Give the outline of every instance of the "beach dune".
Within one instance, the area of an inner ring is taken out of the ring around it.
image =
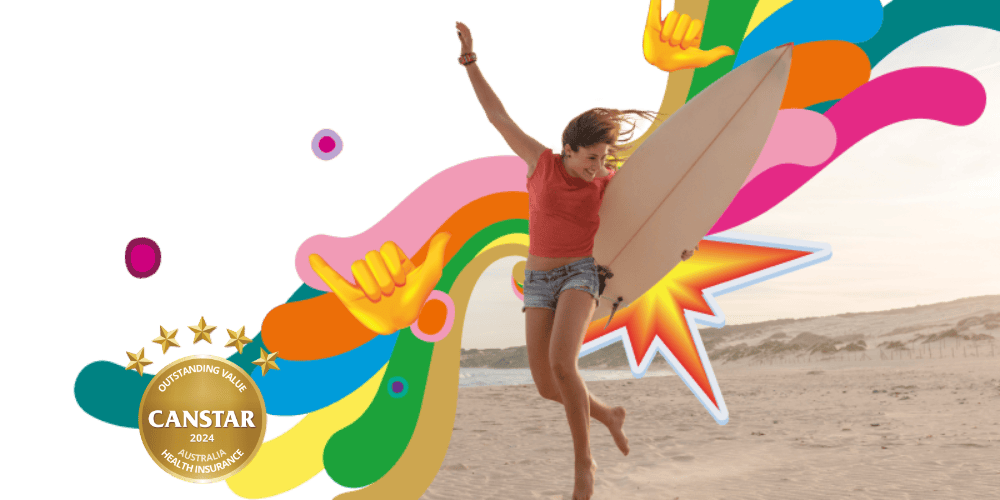
[[[958,302],[904,310],[818,318],[782,324],[785,343],[799,337],[795,329],[805,327],[836,342],[813,353],[754,348],[776,337],[768,328],[742,328],[742,338],[728,339],[729,347],[743,343],[748,355],[729,362],[713,358],[715,373],[731,416],[728,425],[717,424],[677,376],[587,383],[592,393],[610,405],[624,405],[629,413],[625,428],[631,443],[630,456],[621,456],[604,425],[592,420],[592,450],[599,467],[594,499],[949,499],[1000,498],[1000,348],[982,339],[999,332],[988,323],[999,308]],[[570,499],[573,485],[573,452],[563,406],[541,398],[533,385],[461,388],[452,442],[440,471],[422,499]],[[865,349],[846,349],[861,339]],[[870,328],[858,329],[856,321],[868,322]]]

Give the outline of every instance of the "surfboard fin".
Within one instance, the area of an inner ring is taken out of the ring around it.
[[[603,298],[603,293],[605,289],[607,280],[613,277],[614,275],[608,267],[598,265],[597,267],[598,271],[599,287],[598,295]],[[605,328],[606,330],[609,325],[612,320],[617,309],[623,300],[623,297],[619,296],[616,301],[612,305],[612,310]]]
[[[597,267],[598,273],[599,283],[599,287],[598,296],[602,295],[606,285],[606,281],[614,276],[610,269],[604,266],[598,265]]]
[[[619,296],[616,301],[612,305],[612,311],[606,324],[604,329],[607,329],[617,310],[617,309],[623,300],[623,297]]]

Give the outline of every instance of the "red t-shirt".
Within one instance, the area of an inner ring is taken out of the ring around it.
[[[541,257],[567,257],[586,256],[592,253],[595,236],[600,223],[599,212],[606,187],[614,175],[616,170],[610,169],[610,175],[589,182],[572,176],[566,171],[560,155],[555,155],[551,149],[546,149],[542,154],[532,175],[527,181],[527,190],[529,194],[529,253]]]

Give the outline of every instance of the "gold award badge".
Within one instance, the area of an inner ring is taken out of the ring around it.
[[[210,355],[193,355],[172,362],[159,371],[147,387],[140,404],[139,429],[145,447],[157,465],[175,477],[194,483],[209,483],[222,480],[236,473],[252,460],[264,440],[266,416],[263,398],[258,388],[249,375],[235,364],[223,358]]]

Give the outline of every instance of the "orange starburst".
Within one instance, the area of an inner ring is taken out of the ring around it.
[[[658,350],[721,424],[729,419],[718,390],[695,322],[717,327],[724,325],[724,316],[715,305],[714,297],[828,259],[831,255],[829,245],[729,233],[724,236],[715,235],[700,242],[700,250],[689,260],[681,263],[651,289],[628,307],[618,311],[606,329],[607,318],[597,318],[588,326],[581,355],[588,354],[622,339],[633,373],[637,377],[644,375]]]

